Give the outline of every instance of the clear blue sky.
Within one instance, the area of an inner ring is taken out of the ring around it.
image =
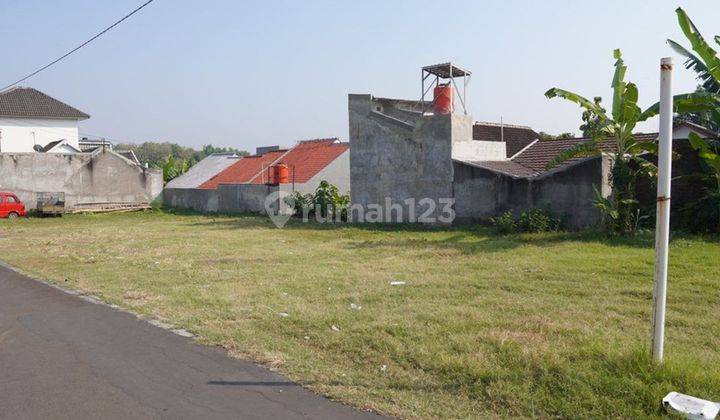
[[[478,120],[523,124],[548,132],[579,131],[580,110],[574,105],[544,98],[544,91],[556,85],[589,96],[601,95],[608,103],[613,48],[622,48],[629,70],[627,76],[639,86],[642,105],[658,100],[659,58],[669,55],[682,62],[664,43],[667,37],[686,43],[676,23],[674,8],[683,6],[707,37],[720,33],[720,4],[716,1],[466,1],[446,2],[392,1],[277,1],[269,2],[156,0],[150,6],[65,61],[25,82],[92,115],[81,127],[81,132],[124,141],[168,140],[193,147],[208,143],[249,149],[266,144],[291,144],[300,139],[336,136],[347,139],[347,93],[370,93],[380,96],[419,98],[419,67],[452,60],[474,72],[468,95],[470,112]],[[0,83],[7,84],[67,51],[140,4],[140,0],[5,1],[2,6],[0,26],[4,60],[0,70]],[[693,74],[677,65],[675,73],[675,93],[693,90],[696,84]],[[656,131],[657,120],[639,128],[645,131]]]

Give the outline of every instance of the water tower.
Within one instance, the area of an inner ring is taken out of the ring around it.
[[[433,112],[436,114],[449,114],[455,111],[454,100],[456,95],[463,109],[464,114],[467,115],[466,89],[472,73],[450,62],[426,66],[421,69],[421,101],[423,114],[426,112],[426,104],[425,99],[432,87],[433,89]],[[456,80],[458,78],[462,78],[462,89],[459,89]]]

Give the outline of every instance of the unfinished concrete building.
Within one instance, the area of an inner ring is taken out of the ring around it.
[[[583,228],[600,222],[600,214],[593,204],[594,186],[605,196],[610,195],[610,159],[604,156],[571,159],[558,166],[548,170],[547,165],[560,153],[575,144],[589,139],[542,140],[530,127],[512,125],[474,122],[467,112],[464,94],[470,72],[450,63],[423,67],[423,92],[420,101],[384,98],[366,94],[349,94],[349,109],[351,201],[364,207],[378,205],[387,209],[389,204],[403,208],[403,218],[396,212],[384,214],[384,220],[391,222],[409,221],[408,214],[437,216],[442,209],[440,205],[430,205],[430,201],[453,199],[456,221],[485,220],[509,210],[516,212],[533,208],[544,208],[564,217],[569,227]],[[706,136],[701,127],[690,127],[686,124],[677,124],[674,139],[686,139],[690,129]],[[432,102],[423,99],[432,87],[436,96]],[[658,134],[638,134],[648,140],[654,140]],[[456,78],[464,81],[461,89],[455,82]],[[460,106],[455,109],[455,97]]]

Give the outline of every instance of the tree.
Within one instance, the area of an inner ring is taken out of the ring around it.
[[[583,122],[579,128],[582,132],[584,137],[594,137],[599,134],[602,127],[602,121],[600,117],[592,110],[587,109],[583,111],[581,118]],[[602,108],[601,104],[602,98],[598,96],[594,97],[594,104],[604,113],[606,112],[604,108]]]
[[[686,57],[685,68],[694,70],[700,83],[698,92],[708,94],[720,94],[720,58],[717,53],[707,42],[687,14],[682,8],[676,8],[679,25],[691,45],[692,50],[696,52],[697,56],[676,42],[668,39],[668,44],[677,52]],[[705,168],[706,195],[699,200],[692,217],[696,219],[702,219],[702,214],[710,213],[716,222],[715,229],[720,232],[720,142],[716,139],[704,139],[692,131],[689,135],[689,140],[692,146],[697,152]],[[720,128],[720,102],[716,99],[711,110],[698,110],[686,116],[690,120],[717,132]],[[713,41],[720,46],[720,36],[715,36]],[[709,212],[704,212],[703,207],[709,207]]]
[[[574,157],[599,155],[605,143],[608,143],[613,164],[610,176],[611,197],[603,197],[598,194],[595,204],[606,216],[607,227],[614,233],[626,234],[635,232],[641,215],[635,193],[636,180],[641,173],[654,177],[657,167],[643,156],[649,153],[655,153],[658,147],[655,143],[635,140],[633,131],[638,122],[645,121],[659,114],[659,102],[642,112],[638,105],[638,90],[634,83],[625,81],[626,67],[622,58],[621,51],[617,48],[613,54],[615,60],[615,71],[611,86],[613,90],[613,100],[610,116],[600,105],[601,100],[591,101],[575,93],[557,88],[551,88],[544,94],[551,99],[557,97],[565,99],[578,104],[596,120],[591,139],[577,144],[564,151],[548,164],[548,169]],[[706,109],[715,98],[706,93],[691,93],[674,97],[674,110],[681,112],[692,110]]]
[[[167,142],[145,142],[139,145],[130,143],[120,144],[115,145],[115,149],[120,150],[132,150],[136,155],[141,163],[146,163],[153,168],[163,168],[167,162],[167,156],[172,155],[175,161],[187,161],[188,166],[192,166],[209,155],[215,153],[235,153],[241,156],[248,156],[248,152],[233,148],[217,147],[208,144],[203,146],[201,150],[196,150],[173,143]]]
[[[541,131],[537,134],[541,140],[550,141],[555,140],[570,139],[575,138],[575,134],[570,132],[566,132],[556,135],[554,135]]]

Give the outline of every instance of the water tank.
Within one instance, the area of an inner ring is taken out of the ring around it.
[[[283,163],[279,163],[274,166],[274,180],[276,184],[281,184],[289,182],[289,170],[287,165]]]
[[[453,100],[454,98],[452,85],[448,84],[439,85],[434,88],[434,94],[433,105],[435,114],[450,114],[453,110]]]
[[[268,168],[268,184],[275,185],[289,182],[289,173],[288,166],[283,163],[278,163]]]

